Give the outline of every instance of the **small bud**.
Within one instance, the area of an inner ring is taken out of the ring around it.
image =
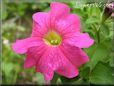
[[[114,10],[114,2],[107,4],[104,10],[102,18],[102,21],[104,21],[111,16]]]

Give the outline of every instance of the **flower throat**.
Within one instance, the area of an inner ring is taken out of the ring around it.
[[[54,31],[50,31],[45,35],[44,36],[44,42],[50,45],[59,45],[61,42],[61,36],[57,33]]]

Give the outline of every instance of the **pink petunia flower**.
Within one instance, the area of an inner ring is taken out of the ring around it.
[[[24,64],[24,68],[29,68],[35,66],[37,72],[39,72],[43,74],[46,81],[51,80],[53,77],[55,71],[57,73],[68,78],[72,78],[78,75],[78,67],[83,64],[89,60],[88,57],[81,48],[87,48],[93,44],[94,42],[94,40],[90,38],[88,34],[86,33],[80,33],[80,20],[78,16],[74,14],[70,14],[70,8],[66,5],[62,3],[56,2],[52,2],[50,6],[50,10],[51,9],[48,13],[42,12],[38,12],[34,14],[33,13],[32,19],[33,17],[33,27],[31,36],[28,38],[20,40],[17,40],[13,45],[13,49],[16,53],[21,54],[26,54],[26,58]]]

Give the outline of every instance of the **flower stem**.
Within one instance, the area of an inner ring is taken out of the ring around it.
[[[53,79],[51,80],[51,84],[56,84],[59,77],[59,75],[55,73]]]
[[[96,33],[97,33],[97,38],[99,44],[100,42],[100,29],[101,25],[100,25]]]

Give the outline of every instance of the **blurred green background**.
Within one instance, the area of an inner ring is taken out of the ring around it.
[[[84,32],[89,33],[89,34],[95,41],[94,45],[84,50],[88,55],[90,59],[90,61],[79,68],[79,75],[76,77],[72,79],[68,79],[62,76],[60,76],[56,74],[51,82],[53,84],[61,83],[66,84],[64,83],[71,84],[114,84],[114,63],[113,55],[114,51],[112,44],[113,34],[113,17],[110,16],[110,17],[105,20],[103,20],[105,14],[103,14],[104,10],[104,7],[102,6],[105,2],[99,7],[93,6],[89,6],[81,7],[84,5],[91,2],[84,1],[81,1],[76,4],[77,2],[74,0],[70,0],[72,1],[65,2],[71,9],[71,13],[78,14],[76,15],[80,16],[81,22],[81,31]],[[16,0],[15,2],[2,2],[2,83],[5,84],[44,84],[44,80],[42,75],[40,73],[36,73],[34,69],[35,68],[28,69],[24,69],[23,66],[25,55],[20,55],[16,54],[12,51],[11,44],[17,39],[22,39],[27,37],[30,36],[32,28],[32,14],[36,12],[45,11],[45,12],[49,11],[49,9],[50,1],[46,2],[47,1],[34,2],[34,0],[29,0],[29,2],[20,2]],[[81,6],[77,6],[77,5],[79,5]]]

